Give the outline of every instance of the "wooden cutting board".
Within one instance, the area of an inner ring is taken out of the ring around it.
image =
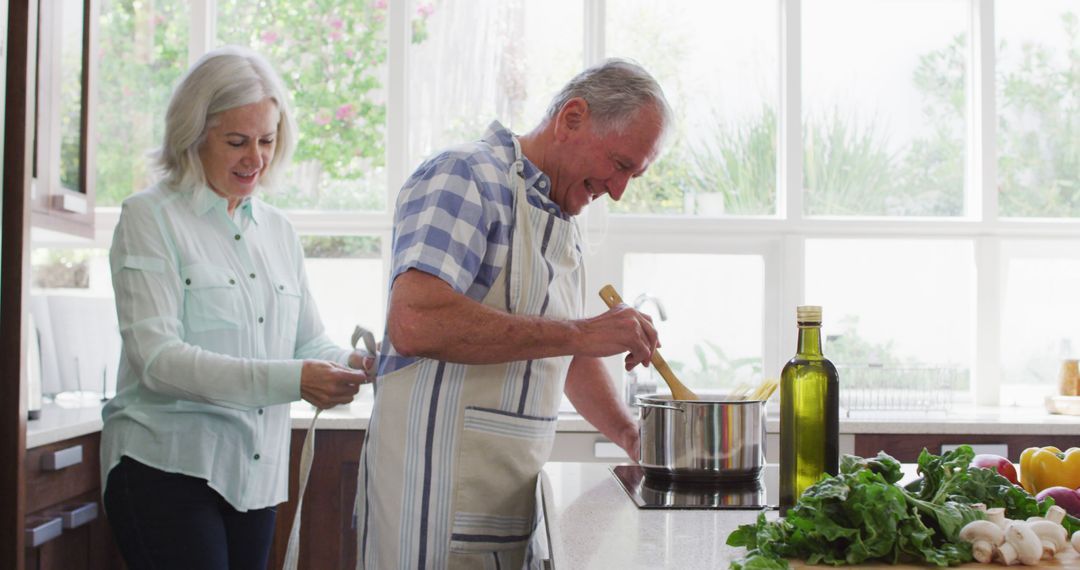
[[[1038,566],[1030,566],[1016,565],[1008,567],[998,564],[969,563],[950,568],[973,568],[986,569],[995,568],[1017,570],[1028,568],[1047,568],[1080,569],[1080,554],[1071,548],[1067,548],[1065,552],[1060,552],[1054,560],[1042,560]],[[919,565],[905,564],[891,565],[883,563],[868,563],[858,565],[837,567],[838,570],[845,568],[872,569],[907,570],[917,569],[922,570],[932,569],[938,567],[927,565]],[[821,565],[810,565],[801,560],[788,560],[792,568],[805,568],[817,570],[830,569],[834,567]]]

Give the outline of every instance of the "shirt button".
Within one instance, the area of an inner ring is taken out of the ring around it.
[[[264,322],[264,318],[260,316],[258,319],[259,324]]]
[[[188,279],[186,279],[185,282],[187,285],[191,285],[192,282],[190,278]]]
[[[260,458],[260,454],[256,453],[253,457],[254,460],[259,460]]]
[[[538,182],[538,186],[541,188],[546,188],[546,181],[542,180]]]
[[[258,415],[263,415],[264,412],[263,409],[258,409]]]
[[[229,279],[229,284],[231,285],[235,285],[235,280],[233,279]]]
[[[284,286],[282,285],[280,285],[278,286],[279,290],[284,290]]]
[[[254,273],[249,274],[250,278],[254,279],[256,278],[256,274]]]
[[[236,234],[234,237],[235,240],[239,241],[241,239],[241,235],[240,234]]]

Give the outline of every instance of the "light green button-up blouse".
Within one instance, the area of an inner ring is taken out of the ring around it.
[[[177,190],[161,184],[125,199],[109,255],[123,347],[118,373],[118,395],[104,407],[101,447],[102,481],[124,455],[158,469],[206,479],[232,506],[242,511],[275,505],[287,500],[290,418],[289,403],[299,399],[302,359],[324,359],[346,364],[350,350],[335,346],[327,337],[308,288],[300,242],[283,213],[253,197],[240,204],[230,218],[226,201],[205,186]]]

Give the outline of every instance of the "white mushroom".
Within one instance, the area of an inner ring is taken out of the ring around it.
[[[1046,520],[1061,524],[1067,514],[1065,510],[1061,507],[1057,505],[1052,505],[1048,510],[1045,516]]]
[[[1019,521],[1011,521],[1005,529],[1005,544],[1001,546],[999,550],[1003,555],[1005,564],[1013,564],[1016,560],[1025,565],[1034,565],[1038,563],[1043,553],[1042,544],[1037,535],[1033,532],[1028,523]],[[1006,551],[1006,547],[1012,547],[1014,557],[1010,560]]]
[[[1004,529],[1007,523],[1007,519],[1005,519],[1005,509],[1000,507],[996,508],[991,508],[986,510],[986,519]]]
[[[1004,531],[997,525],[987,520],[977,520],[964,525],[959,534],[959,539],[972,544],[972,550],[975,560],[982,563],[989,563],[993,559],[993,555],[998,546],[1004,542]]]
[[[1080,554],[1080,531],[1076,531],[1071,538],[1071,543],[1074,549]]]
[[[1067,532],[1062,525],[1049,520],[1042,520],[1029,523],[1029,527],[1040,540],[1042,549],[1041,559],[1051,559],[1055,557],[1058,552],[1068,547],[1069,545]]]

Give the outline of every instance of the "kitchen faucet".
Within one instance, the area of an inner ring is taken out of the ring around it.
[[[658,384],[652,375],[652,368],[641,369],[642,378],[638,380],[638,368],[636,367],[626,373],[625,395],[627,403],[633,407],[636,403],[635,398],[638,394],[647,393],[656,393]],[[667,314],[662,302],[658,297],[643,293],[634,299],[632,306],[635,310],[640,310],[647,303],[651,301],[656,309],[657,315],[661,321],[667,321]]]
[[[661,321],[667,321],[667,316],[666,311],[662,302],[658,297],[650,295],[647,293],[642,293],[633,302],[632,307],[636,310],[640,310],[643,305],[648,301],[652,301],[656,308],[659,317]]]

